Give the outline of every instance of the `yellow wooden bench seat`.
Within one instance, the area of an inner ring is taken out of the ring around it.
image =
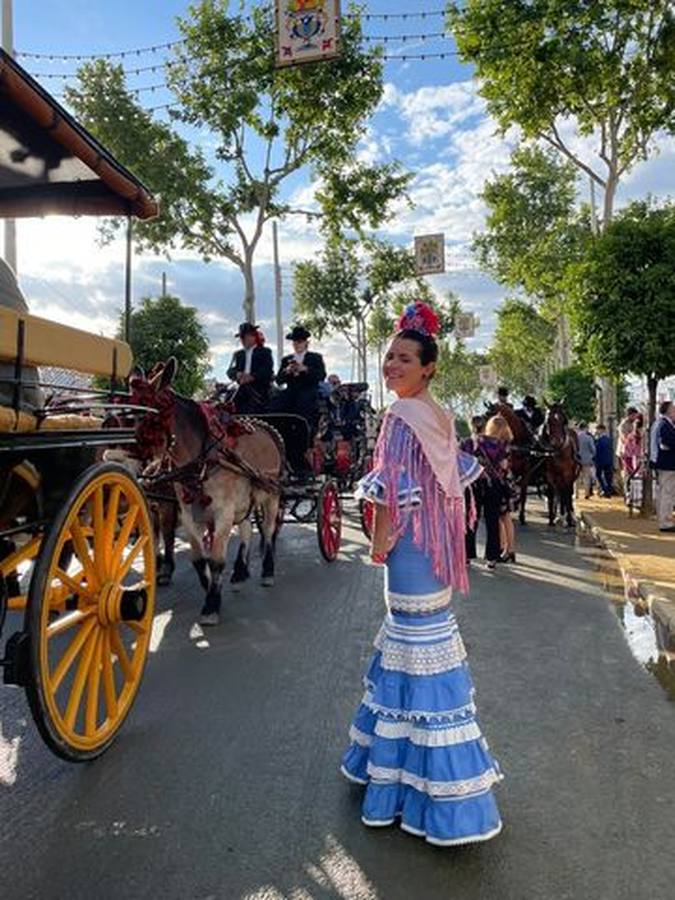
[[[0,361],[15,362],[17,352],[17,337],[20,320],[25,321],[24,364],[35,366],[55,366],[93,375],[111,376],[113,372],[113,355],[117,351],[116,373],[118,378],[124,378],[129,374],[133,361],[131,349],[125,342],[93,334],[42,318],[0,306]]]
[[[26,412],[16,412],[12,409],[7,407],[0,407],[0,433],[16,432],[25,433],[52,431],[87,430],[102,429],[103,419],[99,417],[71,414],[56,415],[40,418]]]

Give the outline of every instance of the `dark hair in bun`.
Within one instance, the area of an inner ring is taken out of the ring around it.
[[[404,329],[396,333],[395,337],[416,342],[419,346],[419,355],[422,366],[432,363],[436,363],[438,358],[438,346],[436,340],[429,335],[413,329]]]

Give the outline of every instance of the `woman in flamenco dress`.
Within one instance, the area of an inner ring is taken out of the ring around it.
[[[400,820],[401,828],[435,845],[450,846],[488,840],[500,832],[502,825],[492,788],[503,777],[477,722],[473,686],[465,650],[451,606],[452,589],[467,591],[464,490],[482,471],[476,459],[458,451],[453,417],[433,400],[428,389],[437,357],[438,318],[431,308],[419,302],[406,307],[384,361],[386,386],[399,397],[387,411],[377,444],[373,469],[360,483],[359,494],[376,504],[371,556],[386,565],[385,590],[387,614],[375,641],[375,650],[364,680],[365,692],[350,730],[350,745],[343,758],[341,770],[349,780],[366,786],[362,807],[362,820],[367,826],[383,827]]]

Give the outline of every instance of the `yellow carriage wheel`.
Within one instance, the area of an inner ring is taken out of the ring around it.
[[[47,533],[34,571],[29,592],[25,626],[29,636],[30,664],[27,693],[36,724],[49,747],[58,755],[71,761],[87,761],[103,753],[114,739],[132,705],[141,682],[150,643],[155,600],[155,552],[152,527],[146,500],[135,479],[120,464],[106,463],[93,466],[82,474]]]

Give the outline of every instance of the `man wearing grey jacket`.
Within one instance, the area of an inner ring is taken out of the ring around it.
[[[578,426],[577,433],[579,460],[581,468],[576,484],[576,494],[578,498],[580,488],[584,489],[584,498],[588,499],[592,496],[593,488],[593,476],[596,454],[596,449],[595,442],[592,436],[588,431],[588,427],[586,423],[582,423]]]

